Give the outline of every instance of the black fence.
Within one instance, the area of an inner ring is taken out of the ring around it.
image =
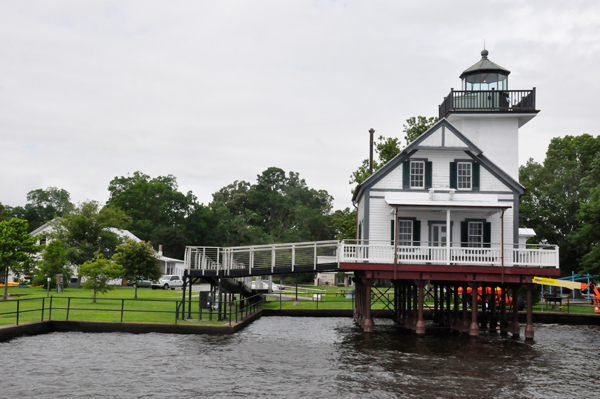
[[[51,320],[69,320],[106,321],[101,317],[81,317],[82,313],[93,312],[107,312],[118,315],[120,322],[124,322],[127,314],[154,314],[158,316],[129,322],[168,322],[169,317],[160,317],[171,315],[175,324],[180,320],[186,319],[182,300],[117,298],[97,298],[96,301],[100,303],[91,303],[92,298],[86,297],[50,297],[15,299],[0,302],[0,321],[5,321],[14,317],[14,324],[18,325],[23,322]],[[242,321],[262,308],[262,301],[260,295],[248,298],[237,298],[233,296],[223,303],[221,309],[213,300],[205,307],[199,300],[197,309],[188,308],[188,319],[191,314],[198,315],[198,321],[206,320],[213,321],[213,317],[222,322],[228,321],[230,326],[234,322]],[[23,317],[36,312],[39,314],[32,317]],[[74,311],[78,314],[73,317]]]

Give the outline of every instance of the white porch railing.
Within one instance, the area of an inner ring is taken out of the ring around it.
[[[559,247],[554,245],[505,245],[502,252],[500,245],[492,244],[488,247],[466,247],[458,243],[451,243],[450,247],[433,245],[422,241],[421,246],[397,246],[395,260],[393,243],[389,241],[346,240],[342,241],[325,241],[298,243],[233,247],[187,247],[185,254],[185,267],[189,270],[221,271],[228,276],[232,270],[246,271],[248,275],[273,273],[275,268],[289,268],[290,272],[294,272],[296,266],[313,266],[313,270],[317,270],[317,265],[341,263],[364,263],[403,264],[459,265],[500,266],[504,260],[504,266],[533,267],[559,267]]]
[[[340,262],[349,263],[378,263],[393,264],[396,260],[397,264],[429,264],[446,265],[450,264],[492,266],[501,266],[504,260],[504,266],[535,267],[559,267],[559,247],[554,245],[530,245],[522,246],[510,244],[504,246],[504,259],[502,259],[502,252],[500,244],[490,244],[490,247],[467,247],[468,244],[452,243],[450,247],[429,244],[423,241],[420,246],[398,246],[395,260],[393,243],[389,241],[345,240],[340,243]]]

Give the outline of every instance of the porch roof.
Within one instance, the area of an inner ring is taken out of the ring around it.
[[[386,202],[391,206],[396,206],[411,207],[433,209],[469,209],[473,210],[474,208],[479,209],[496,210],[498,211],[512,208],[512,204],[505,201],[498,201],[497,196],[491,195],[480,195],[478,199],[449,199],[448,195],[443,198],[430,198],[428,194],[416,196],[399,195],[396,193],[386,193],[385,198]]]

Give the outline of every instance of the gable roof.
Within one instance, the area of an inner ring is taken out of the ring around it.
[[[393,158],[381,168],[356,187],[352,199],[353,203],[359,198],[363,191],[371,186],[380,180],[419,150],[459,151],[463,151],[476,161],[477,161],[487,170],[513,190],[521,194],[524,192],[524,187],[496,165],[484,156],[482,151],[472,142],[453,126],[446,118],[442,118],[433,126],[402,150]]]

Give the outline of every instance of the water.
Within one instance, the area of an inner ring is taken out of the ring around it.
[[[534,345],[504,337],[484,335],[474,338],[451,334],[438,334],[418,337],[380,319],[374,334],[365,334],[348,318],[307,318],[263,317],[235,335],[225,336],[150,334],[137,335],[113,333],[94,334],[78,333],[57,333],[16,339],[0,344],[0,397],[5,398],[200,398],[464,398],[561,398],[581,395],[588,397],[598,384],[600,375],[600,326],[536,325],[536,340]]]

